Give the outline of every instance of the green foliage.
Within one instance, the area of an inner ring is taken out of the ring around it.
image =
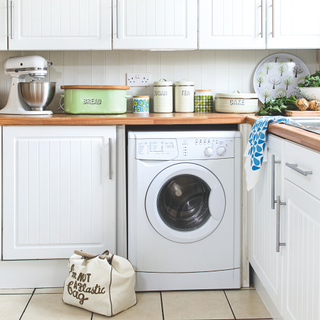
[[[298,110],[297,106],[296,104],[298,99],[293,95],[289,96],[291,97],[284,96],[286,97],[275,98],[271,98],[268,102],[267,100],[256,114],[257,115],[265,116],[266,115],[284,115],[286,110]]]
[[[306,75],[304,82],[298,83],[298,86],[301,87],[320,87],[320,71],[316,71],[314,74],[310,75]]]

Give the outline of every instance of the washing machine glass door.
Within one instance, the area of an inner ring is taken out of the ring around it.
[[[210,171],[204,167],[193,163],[182,163],[170,166],[162,171],[154,178],[149,187],[146,196],[146,212],[149,220],[155,230],[162,236],[169,240],[176,242],[193,242],[198,241],[206,237],[214,231],[220,223],[224,215],[226,199],[222,185],[216,176]]]

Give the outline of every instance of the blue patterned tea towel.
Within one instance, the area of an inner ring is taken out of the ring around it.
[[[248,191],[253,188],[259,179],[260,171],[266,151],[265,148],[267,137],[267,129],[269,122],[274,123],[286,123],[293,120],[282,116],[263,116],[256,119],[249,137],[249,139],[244,155],[246,158],[244,167],[246,172],[247,189]]]

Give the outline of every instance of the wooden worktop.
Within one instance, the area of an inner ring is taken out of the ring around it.
[[[252,114],[235,114],[213,113],[166,113],[168,114],[153,113],[142,115],[130,113],[125,114],[109,115],[82,115],[60,114],[38,116],[4,115],[0,115],[0,125],[169,125],[192,124],[237,124],[248,123],[252,125],[257,117]],[[268,131],[281,137],[298,143],[316,150],[320,152],[320,135],[286,125],[282,124],[277,124],[269,123]]]

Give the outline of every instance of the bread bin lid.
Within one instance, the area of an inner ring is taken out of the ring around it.
[[[173,84],[173,82],[172,81],[168,81],[165,79],[161,79],[158,81],[154,82],[154,86],[172,86]]]
[[[254,93],[221,93],[217,93],[215,96],[215,98],[236,99],[258,99],[258,95]]]
[[[111,85],[64,85],[60,87],[62,88],[60,89],[116,89],[125,90],[129,90],[130,88],[129,86]]]
[[[180,81],[175,82],[175,85],[178,86],[193,86],[194,84],[194,82],[188,80],[184,78],[185,79],[181,79]]]

